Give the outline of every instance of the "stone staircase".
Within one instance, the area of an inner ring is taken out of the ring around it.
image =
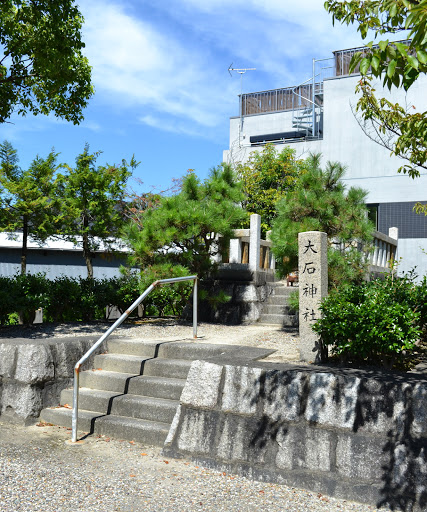
[[[274,288],[272,293],[264,303],[262,313],[258,323],[274,325],[280,325],[284,328],[292,329],[296,329],[299,323],[298,316],[295,312],[291,312],[288,302],[288,298],[292,292],[299,288],[296,286],[287,286],[285,282],[278,282],[273,284]]]
[[[79,412],[78,425],[79,431],[101,434],[122,439],[133,440],[152,445],[163,446],[176,411],[192,360],[204,359],[224,354],[225,350],[236,347],[198,343],[172,342],[142,342],[135,339],[115,339],[107,342],[108,353],[94,356],[94,369],[81,372],[80,377]],[[61,392],[60,402],[61,406],[44,409],[39,417],[43,421],[71,428],[71,418],[73,398],[73,389],[66,389]]]

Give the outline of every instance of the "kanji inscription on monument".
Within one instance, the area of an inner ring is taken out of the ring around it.
[[[311,327],[320,317],[320,311],[319,307],[322,299],[327,296],[328,277],[327,258],[327,233],[312,231],[308,232],[299,233],[298,239],[299,247],[299,320],[300,342],[300,356],[303,361],[319,361],[320,357],[319,349],[318,336]]]

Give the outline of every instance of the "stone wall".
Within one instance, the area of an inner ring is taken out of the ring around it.
[[[23,424],[30,424],[37,420],[42,408],[57,405],[59,401],[59,396],[62,389],[72,386],[75,364],[80,358],[94,343],[99,338],[81,337],[39,340],[22,339],[0,340],[0,417],[2,421],[11,421]],[[85,364],[83,369],[92,367],[93,355]]]
[[[427,376],[411,376],[317,367],[242,362],[230,366],[222,360],[198,361],[193,363],[181,398],[181,402],[164,447],[164,455],[190,458],[203,465],[265,481],[284,483],[341,498],[370,503],[376,505],[387,504],[394,510],[427,510]]]
[[[206,300],[199,301],[199,320],[207,322],[218,322],[235,325],[240,324],[253,323],[259,320],[264,302],[272,292],[272,284],[274,280],[274,271],[261,271],[255,272],[250,270],[247,265],[239,264],[228,264],[220,267],[214,279],[204,279],[200,286],[211,297],[216,295],[222,290],[231,300],[223,304],[216,304],[212,301]]]

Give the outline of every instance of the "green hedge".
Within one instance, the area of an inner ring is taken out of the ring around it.
[[[35,310],[43,307],[43,320],[49,322],[86,321],[104,320],[106,307],[114,305],[123,313],[153,281],[165,277],[175,277],[188,274],[187,270],[180,267],[176,269],[160,269],[170,273],[166,276],[158,269],[150,268],[141,273],[126,271],[119,277],[104,279],[73,278],[62,275],[50,281],[44,274],[19,274],[12,277],[0,277],[0,325],[14,324],[18,322],[18,312],[25,324],[33,322]],[[154,290],[143,302],[145,316],[160,316],[169,315],[180,316],[191,292],[192,285],[186,282],[178,285],[169,285]]]
[[[389,274],[384,278],[360,285],[349,285],[332,292],[321,304],[322,318],[312,328],[319,333],[322,345],[330,348],[330,353],[344,361],[349,361],[357,363],[391,366],[403,356],[414,349],[417,342],[425,337],[427,321],[427,287],[426,276],[419,285],[415,283],[416,277],[413,272],[399,278]]]

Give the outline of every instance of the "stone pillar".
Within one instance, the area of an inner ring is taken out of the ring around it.
[[[252,214],[250,217],[250,235],[249,258],[249,269],[252,271],[259,271],[260,263],[260,251],[261,229],[261,216],[257,214]]]
[[[398,228],[396,227],[390,227],[389,230],[388,235],[389,237],[397,240],[398,238]]]
[[[327,296],[328,286],[327,241],[327,234],[323,232],[312,231],[308,232],[299,233],[298,237],[299,251],[299,322],[300,344],[300,356],[302,361],[320,361],[320,348],[317,334],[312,330],[311,325],[320,318],[320,311],[319,306],[322,299]]]
[[[269,267],[271,270],[275,270],[275,258],[272,251],[272,250],[271,246],[269,249],[269,253],[270,265]],[[266,234],[266,240],[270,242],[271,242],[271,235],[272,231],[270,229]]]
[[[230,246],[229,263],[241,263],[242,259],[242,250],[241,246],[240,239],[231,239],[230,242]]]
[[[398,231],[399,231],[397,227],[390,227],[389,229],[388,236],[393,239],[398,240]],[[398,259],[398,245],[394,248],[393,246],[391,249],[391,254],[390,259],[393,263],[397,261]],[[397,271],[397,265],[393,270]]]

